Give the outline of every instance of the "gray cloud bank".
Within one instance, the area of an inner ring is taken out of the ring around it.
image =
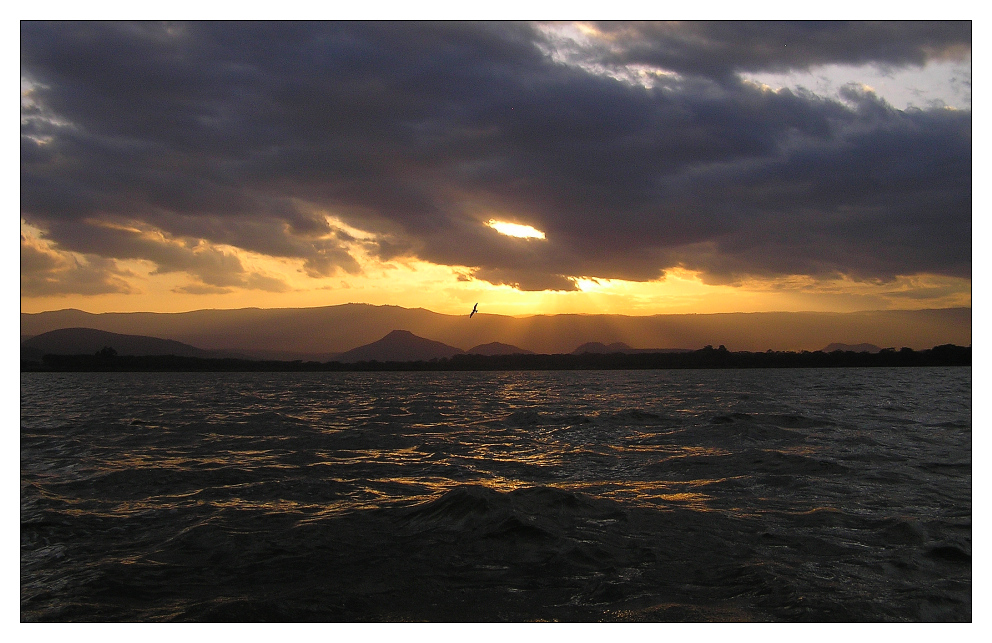
[[[563,40],[555,26],[518,23],[73,23],[21,22],[21,69],[28,88],[22,107],[21,216],[62,249],[93,256],[91,271],[115,259],[147,259],[161,272],[184,271],[197,280],[188,292],[217,292],[233,286],[279,290],[286,285],[248,269],[210,244],[225,244],[276,257],[299,258],[311,277],[361,270],[350,249],[357,244],[381,259],[413,256],[439,264],[475,267],[477,277],[526,289],[573,289],[572,276],[652,280],[676,265],[700,271],[710,283],[732,283],[746,276],[802,275],[880,280],[922,272],[971,277],[971,111],[895,109],[867,89],[849,85],[840,101],[788,90],[772,92],[742,80],[740,72],[797,70],[830,63],[912,66],[971,53],[969,22],[600,24],[601,35],[581,43]],[[493,217],[529,224],[547,233],[547,241],[504,237],[482,224]],[[359,239],[327,222],[326,214],[373,236]],[[632,69],[653,72],[651,86],[626,81]]]

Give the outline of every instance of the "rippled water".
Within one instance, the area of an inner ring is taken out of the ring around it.
[[[971,369],[865,369],[402,373],[21,374],[21,618],[25,621],[97,620],[444,621],[546,620],[971,621]]]

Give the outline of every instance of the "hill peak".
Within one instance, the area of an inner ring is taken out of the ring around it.
[[[454,355],[464,353],[461,349],[436,341],[418,336],[408,330],[398,329],[391,331],[382,338],[374,342],[347,351],[338,356],[338,361],[345,362],[374,361],[428,361],[432,359],[450,358]]]
[[[421,338],[410,331],[398,329],[390,331],[387,335],[383,337],[383,340],[391,338],[395,339],[408,338],[412,338],[425,339]]]

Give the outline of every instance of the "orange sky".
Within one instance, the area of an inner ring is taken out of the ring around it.
[[[120,274],[130,292],[86,295],[21,296],[21,312],[75,308],[89,312],[178,312],[208,308],[279,307],[306,307],[353,303],[387,304],[459,315],[478,301],[485,312],[518,316],[538,314],[585,313],[651,314],[783,311],[849,312],[866,310],[939,308],[971,305],[971,280],[933,275],[902,277],[888,282],[856,281],[851,279],[819,280],[802,277],[751,279],[734,284],[705,284],[698,273],[677,269],[668,272],[663,279],[645,282],[576,278],[577,291],[523,291],[507,286],[497,286],[471,277],[472,268],[442,266],[414,259],[384,262],[362,255],[359,247],[352,250],[362,266],[359,274],[341,271],[332,277],[316,278],[306,275],[300,261],[280,260],[225,246],[216,250],[238,259],[248,268],[288,283],[288,290],[275,292],[233,286],[204,294],[188,287],[195,283],[184,272],[157,273],[154,265],[145,261],[119,261]],[[86,262],[86,257],[58,250],[45,243],[31,227],[22,223],[21,232],[27,239],[25,243],[48,253],[70,273]],[[536,238],[521,243],[541,243]]]

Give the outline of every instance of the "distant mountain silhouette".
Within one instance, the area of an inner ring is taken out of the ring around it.
[[[874,344],[864,343],[853,345],[838,343],[832,343],[821,350],[824,352],[842,351],[877,353],[882,349]]]
[[[621,342],[615,342],[608,345],[598,342],[587,342],[574,350],[571,354],[576,355],[580,355],[588,353],[593,354],[613,354],[617,353],[628,354],[653,353],[677,353],[690,352],[694,349],[670,348],[632,348],[628,344]]]
[[[626,353],[634,350],[632,347],[622,342],[615,342],[608,345],[598,342],[588,342],[581,345],[571,353],[575,355],[580,355],[586,353],[606,354],[619,353]]]
[[[428,361],[432,359],[449,358],[454,355],[465,353],[461,349],[450,346],[443,343],[423,338],[405,330],[394,330],[381,339],[366,345],[355,348],[340,354],[334,359],[341,362],[378,361]]]
[[[481,344],[465,351],[468,354],[476,354],[489,356],[498,355],[527,354],[534,354],[534,352],[508,344],[497,342],[493,342],[485,344]]]
[[[119,334],[88,328],[66,328],[41,334],[24,342],[21,347],[22,357],[28,359],[39,359],[46,354],[74,355],[79,354],[93,354],[107,347],[114,349],[118,355],[170,355],[205,358],[222,356],[220,351],[209,351],[176,341],[146,336]]]

